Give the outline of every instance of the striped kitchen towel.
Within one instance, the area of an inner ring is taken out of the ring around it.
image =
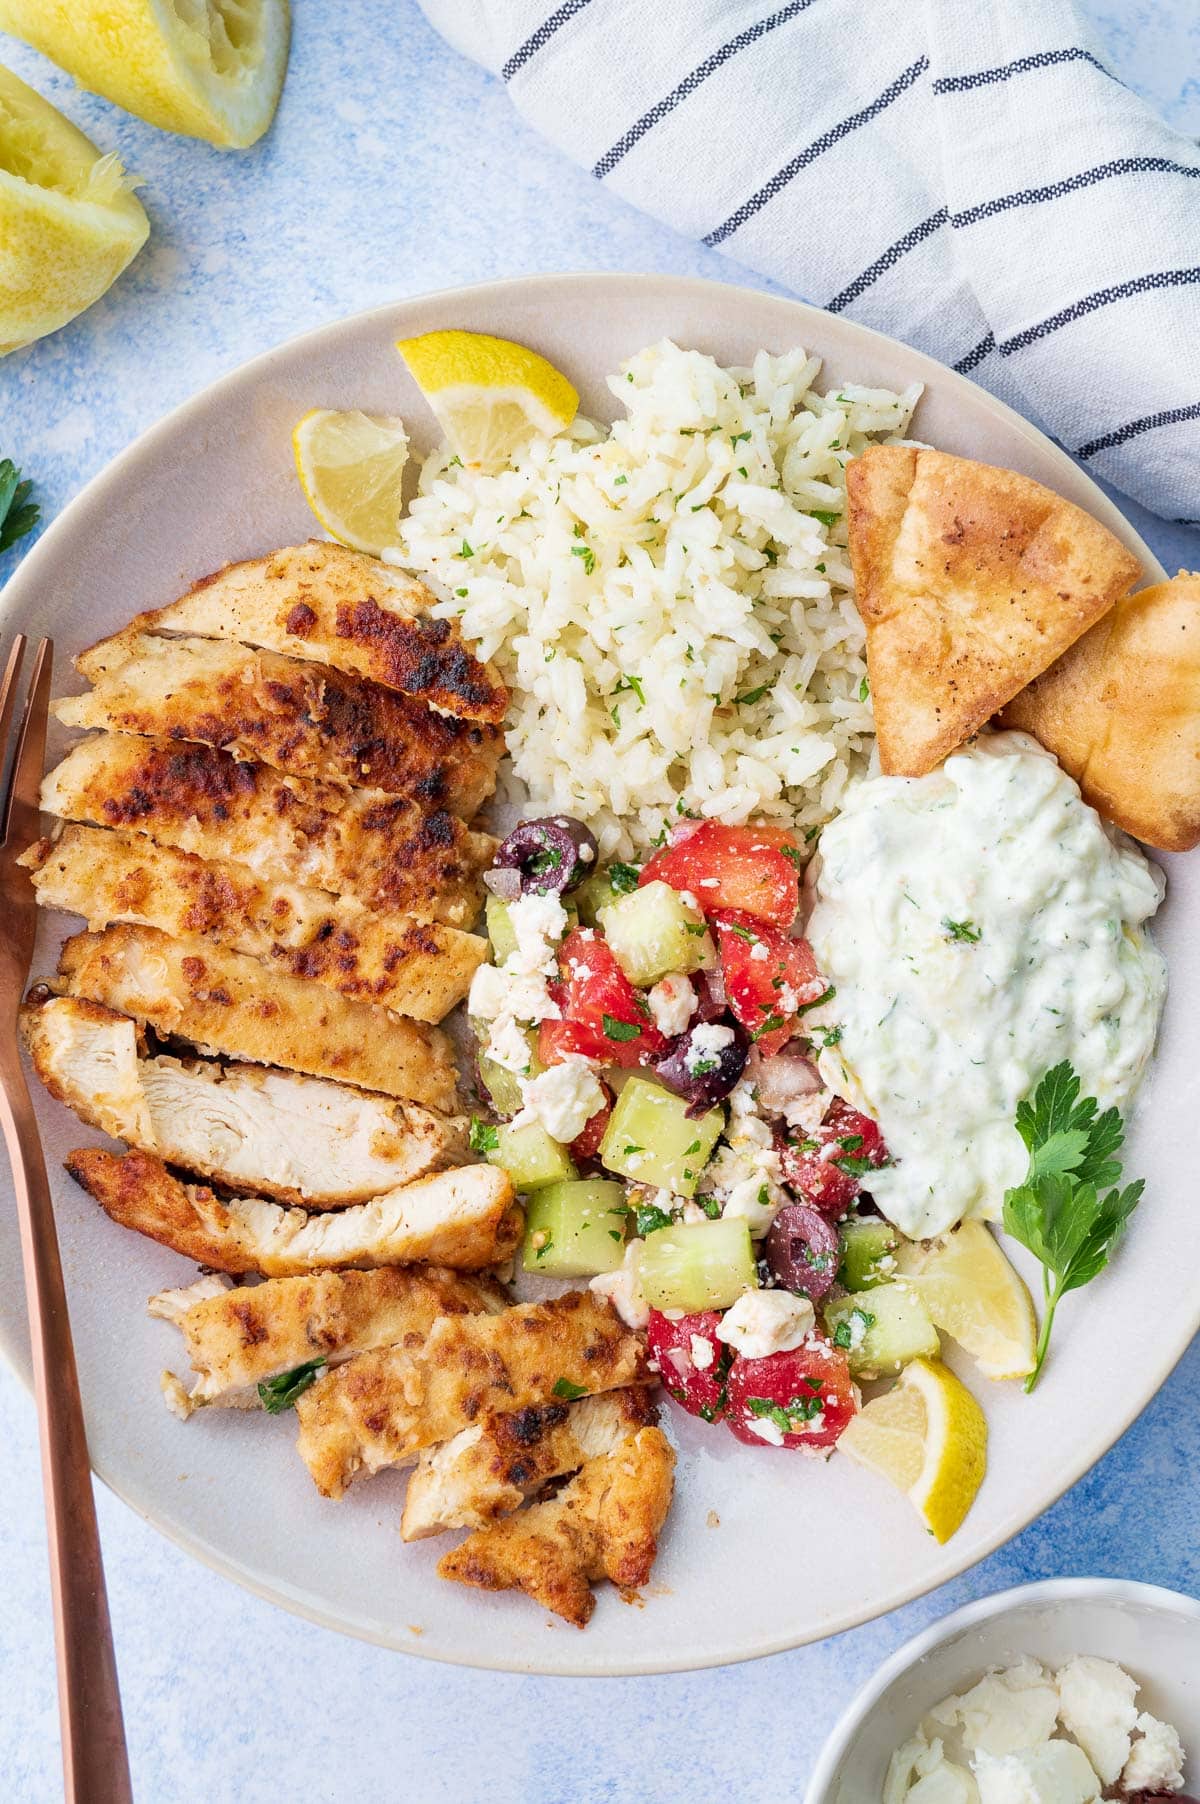
[[[670,0],[419,0],[443,35],[503,79],[518,109],[539,129],[627,200],[821,304],[905,340],[971,376],[1039,422],[1089,468],[1166,517],[1194,521],[1200,514],[1200,163],[1196,144],[1171,129],[1105,65],[1070,0]]]

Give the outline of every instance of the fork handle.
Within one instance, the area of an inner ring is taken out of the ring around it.
[[[30,1097],[12,1041],[0,1049],[0,1119],[11,1162],[18,1207],[41,1449],[55,1627],[66,1804],[132,1804],[132,1795],[85,1427],[58,1244],[44,1160]]]

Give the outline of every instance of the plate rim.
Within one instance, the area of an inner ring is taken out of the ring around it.
[[[273,366],[305,350],[318,350],[347,330],[381,322],[403,310],[439,306],[450,309],[467,302],[476,308],[519,292],[543,311],[564,288],[621,291],[667,288],[680,299],[733,291],[785,308],[797,321],[797,336],[807,345],[829,317],[867,347],[877,343],[912,360],[915,379],[936,377],[943,390],[960,388],[1077,480],[1081,476],[1089,492],[1089,508],[1108,525],[1118,519],[1152,583],[1167,579],[1164,567],[1119,507],[1058,443],[1006,403],[955,369],[887,334],[794,297],[740,283],[666,273],[574,270],[523,275],[407,295],[330,321],[271,346],[210,382],[148,426],[80,488],[39,538],[0,592],[0,624],[35,601],[41,566],[73,529],[75,515],[110,485],[120,486],[129,465],[147,454],[235,386],[268,377]],[[751,1638],[734,1649],[711,1654],[691,1652],[677,1659],[620,1657],[603,1664],[575,1659],[515,1660],[423,1647],[416,1636],[402,1639],[403,1625],[387,1630],[337,1615],[152,1513],[105,1463],[92,1465],[98,1479],[139,1517],[192,1558],[264,1600],[324,1628],[425,1660],[466,1669],[569,1678],[634,1677],[703,1670],[768,1657],[828,1639],[883,1617],[958,1578],[1046,1514],[1061,1497],[1107,1455],[1169,1379],[1200,1330],[1200,1296],[1191,1330],[1166,1350],[1148,1378],[1139,1402],[1106,1426],[1104,1444],[1056,1477],[1056,1489],[1033,1508],[1011,1510],[980,1546],[953,1558],[934,1583],[904,1581],[880,1598],[857,1605],[802,1633]],[[29,1392],[31,1374],[20,1326],[10,1339],[0,1318],[0,1356]]]

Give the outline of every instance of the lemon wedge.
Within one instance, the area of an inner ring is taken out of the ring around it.
[[[405,426],[398,418],[368,415],[362,412],[315,409],[304,415],[293,430],[293,446],[300,482],[312,510],[326,531],[349,547],[378,556],[398,543],[402,475],[409,454]]]
[[[524,346],[500,338],[458,330],[445,330],[399,341],[396,345],[456,454],[466,463],[487,468],[501,464],[537,432],[552,437],[571,424],[580,400],[572,384],[548,361]]]
[[[288,0],[0,0],[0,27],[28,43],[65,69],[83,86],[157,126],[226,147],[246,148],[264,134],[275,112],[286,69],[290,31]]]
[[[148,237],[149,223],[115,155],[105,155],[42,96],[0,67],[0,354],[12,351],[63,326],[103,294],[130,263]]]
[[[837,1446],[857,1462],[883,1475],[908,1497],[930,1533],[943,1544],[957,1531],[974,1501],[986,1471],[987,1425],[981,1408],[966,1387],[940,1362],[920,1357],[907,1365],[894,1388],[867,1404],[844,1430]]]
[[[984,1375],[996,1381],[1026,1377],[1036,1366],[1037,1320],[1029,1290],[983,1222],[967,1220],[945,1237],[930,1243],[905,1243],[895,1251],[898,1267],[925,1306],[935,1325],[953,1338],[975,1360]]]

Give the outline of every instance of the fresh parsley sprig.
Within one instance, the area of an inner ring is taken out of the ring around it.
[[[1006,1192],[1002,1217],[1006,1231],[1028,1248],[1043,1265],[1044,1313],[1034,1369],[1025,1382],[1026,1393],[1035,1387],[1043,1367],[1058,1303],[1064,1295],[1087,1284],[1104,1269],[1143,1191],[1142,1179],[1120,1188],[1122,1168],[1117,1156],[1124,1139],[1123,1121],[1115,1106],[1101,1112],[1095,1097],[1080,1098],[1081,1081],[1068,1060],[1046,1072],[1031,1097],[1018,1104],[1015,1125],[1031,1157],[1025,1183]]]
[[[40,516],[40,507],[29,499],[32,491],[32,481],[21,479],[21,472],[8,458],[0,459],[0,554],[8,549],[18,540],[32,531]]]

